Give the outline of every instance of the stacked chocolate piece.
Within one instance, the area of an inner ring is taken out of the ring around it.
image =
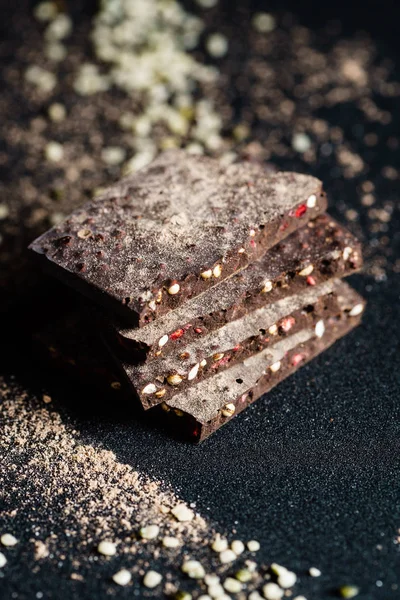
[[[358,324],[364,305],[363,299],[340,279],[360,269],[362,262],[360,243],[326,213],[327,203],[320,181],[310,176],[288,172],[268,173],[258,164],[242,163],[223,166],[214,159],[188,155],[182,151],[168,151],[137,174],[127,177],[32,243],[31,247],[47,268],[97,303],[93,313],[96,325],[132,392],[145,409],[160,412],[178,428],[189,432],[199,442]]]

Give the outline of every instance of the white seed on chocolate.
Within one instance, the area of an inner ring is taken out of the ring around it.
[[[317,198],[315,194],[311,194],[307,200],[306,204],[308,208],[313,208],[315,207],[317,202]]]
[[[178,283],[173,283],[167,290],[170,295],[175,295],[179,293],[180,289],[180,287]]]
[[[290,588],[294,586],[297,580],[297,578],[296,574],[286,569],[282,570],[278,577],[277,582],[280,587],[285,589]]]
[[[145,575],[143,579],[143,585],[146,587],[151,589],[154,588],[160,584],[162,580],[162,575],[156,571],[150,570]]]
[[[182,381],[182,377],[178,374],[172,374],[167,377],[167,381],[170,385],[175,386],[179,385]]]
[[[318,568],[314,567],[310,567],[309,571],[308,571],[310,576],[313,577],[317,577],[321,576],[321,572]]]
[[[353,251],[351,247],[345,247],[343,251],[343,258],[346,262],[348,260]]]
[[[215,266],[213,270],[213,275],[215,278],[219,278],[220,277],[222,273],[222,268],[219,264]]]
[[[271,291],[273,287],[273,285],[271,281],[265,281],[263,285],[263,287],[261,291],[263,293],[267,293]]]
[[[274,373],[278,371],[281,367],[281,363],[282,362],[278,361],[274,363],[269,367],[272,372]]]
[[[141,538],[149,540],[154,539],[159,535],[160,530],[159,526],[155,525],[149,525],[141,528],[139,533],[140,533]]]
[[[313,272],[314,268],[313,265],[309,265],[303,269],[298,273],[300,276],[305,277],[309,275]]]
[[[205,367],[207,363],[208,362],[204,359],[200,362],[200,366],[203,367]]]
[[[213,273],[214,272],[210,269],[201,273],[201,278],[205,280],[210,279],[212,277]]]
[[[213,355],[213,359],[214,361],[218,361],[222,359],[224,357],[224,353],[215,353],[217,354]]]
[[[155,393],[157,390],[156,386],[153,384],[148,384],[143,388],[142,393],[148,395]]]
[[[268,332],[272,335],[276,335],[278,332],[278,326],[275,324],[273,324],[273,325],[269,327]]]
[[[194,365],[189,372],[187,377],[189,381],[193,380],[197,376],[200,365],[198,363]]]
[[[161,337],[158,343],[159,347],[163,347],[168,341],[169,340],[169,336],[167,335],[165,335]]]
[[[231,417],[235,412],[236,408],[234,404],[233,403],[229,403],[225,405],[221,412],[223,416],[227,417]]]
[[[362,305],[361,303],[356,305],[350,310],[349,315],[352,317],[357,316],[361,314],[363,312],[364,308],[363,303]]]
[[[103,555],[106,556],[113,556],[115,555],[117,551],[116,546],[114,543],[109,541],[104,540],[99,543],[99,544],[97,548],[98,552]]]
[[[89,238],[92,234],[91,230],[87,229],[82,229],[77,232],[77,236],[81,239],[85,239]]]
[[[325,327],[324,322],[323,320],[319,320],[316,324],[315,329],[315,334],[318,338],[322,338],[325,332]]]
[[[117,584],[123,586],[127,585],[131,580],[131,574],[128,570],[124,569],[122,569],[116,573],[112,576],[113,581]]]

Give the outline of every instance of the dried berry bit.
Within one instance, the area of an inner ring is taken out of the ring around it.
[[[307,285],[311,286],[315,286],[316,285],[316,281],[314,277],[310,275],[306,278],[306,281]]]
[[[201,278],[205,280],[210,279],[212,277],[213,273],[214,272],[210,269],[201,273]]]
[[[263,285],[263,287],[261,291],[263,293],[267,293],[271,291],[273,287],[273,285],[271,281],[265,281]]]
[[[198,363],[194,365],[189,372],[187,377],[189,381],[191,381],[196,378],[200,365],[199,363]]]
[[[272,372],[274,373],[278,371],[281,367],[281,363],[282,362],[278,361],[274,363],[269,367]]]
[[[312,273],[314,269],[313,265],[308,265],[308,266],[302,269],[298,274],[303,277],[307,277],[308,276]]]
[[[180,286],[177,282],[173,282],[167,290],[170,295],[174,295],[178,294],[180,290]]]
[[[296,218],[300,218],[301,217],[306,213],[307,209],[307,208],[306,204],[302,204],[296,209],[294,215]]]
[[[215,278],[219,278],[220,277],[222,273],[222,268],[219,264],[215,266],[213,270],[213,275]]]
[[[171,409],[164,401],[161,405],[162,410],[166,412],[170,412]]]
[[[170,339],[174,341],[178,339],[184,335],[185,331],[185,330],[181,328],[175,331],[170,335]]]
[[[224,353],[215,353],[217,354],[213,355],[213,359],[214,361],[218,361],[222,359],[224,357]]]
[[[236,408],[234,404],[233,403],[229,403],[225,405],[221,412],[224,417],[230,417],[234,415]]]
[[[178,374],[172,374],[167,377],[167,381],[170,385],[175,386],[179,385],[182,381],[183,380],[181,376]]]
[[[281,321],[280,326],[279,326],[282,331],[286,333],[290,331],[290,329],[294,326],[295,322],[295,319],[292,317],[286,317]]]
[[[356,305],[350,310],[349,315],[352,317],[360,315],[363,311],[364,309],[364,305],[360,303]]]
[[[110,385],[112,389],[116,390],[120,390],[121,388],[122,387],[120,382],[118,381],[112,381]]]
[[[313,208],[315,207],[317,202],[317,198],[315,194],[311,194],[307,200],[306,204],[308,208]]]
[[[324,321],[322,320],[320,320],[316,323],[315,328],[315,334],[318,338],[322,338],[325,332],[325,328]]]
[[[154,394],[157,390],[156,386],[153,384],[148,384],[143,388],[142,393],[148,395]]]
[[[202,329],[200,328],[196,328],[194,329],[195,333],[200,334],[202,333]]]
[[[158,343],[159,347],[163,347],[168,341],[169,340],[169,336],[167,335],[165,335],[161,337]]]
[[[295,354],[292,358],[292,365],[294,366],[296,366],[305,359],[304,355],[300,354]]]

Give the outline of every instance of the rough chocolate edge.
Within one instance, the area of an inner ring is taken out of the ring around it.
[[[200,295],[187,301],[184,305],[140,329],[126,329],[106,317],[102,319],[103,327],[113,336],[120,336],[122,345],[126,350],[128,360],[130,350],[133,358],[137,354],[139,360],[145,360],[150,353],[154,354],[160,350],[158,343],[163,336],[182,330],[185,335],[171,345],[171,341],[162,347],[162,356],[171,351],[183,351],[183,346],[187,343],[184,338],[199,337],[195,330],[200,328],[204,333],[240,317],[245,312],[265,305],[267,300],[272,303],[313,285],[317,285],[334,277],[339,278],[350,275],[360,269],[362,264],[361,245],[355,237],[328,215],[321,215],[315,220],[313,229],[309,224],[294,233],[284,242],[284,246],[298,245],[310,238],[310,249],[300,257],[282,258],[280,252],[280,244],[267,252],[265,256],[242,271]],[[328,229],[332,223],[341,240],[341,246],[335,250],[328,244],[315,248],[315,230],[319,233],[323,228]],[[307,265],[313,264],[312,279],[297,274]],[[272,282],[272,289],[267,293],[261,293],[262,285],[266,280]],[[342,253],[345,248],[351,248],[352,252],[345,260]],[[334,251],[338,257],[335,261],[331,256]]]
[[[219,415],[219,411],[228,403],[232,402],[232,398],[238,398],[247,393],[254,387],[266,367],[281,360],[287,352],[308,339],[315,336],[315,332],[303,330],[254,355],[245,361],[215,376],[198,383],[190,388],[183,394],[177,394],[168,402],[168,406],[192,415],[198,422],[204,425]],[[338,301],[341,305],[343,317],[352,319],[351,310],[359,304],[364,305],[363,299],[345,283],[341,282],[338,294]],[[327,325],[325,333],[321,339],[323,343],[326,335],[329,340],[330,330]],[[304,339],[299,339],[304,335]]]

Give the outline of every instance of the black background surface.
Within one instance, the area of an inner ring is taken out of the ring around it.
[[[88,443],[101,445],[114,451],[121,462],[127,462],[139,470],[166,481],[188,502],[195,501],[199,511],[223,528],[236,528],[239,539],[257,539],[263,544],[258,558],[267,562],[273,559],[295,570],[302,578],[302,591],[310,600],[334,597],[336,588],[346,582],[361,586],[360,598],[389,600],[400,597],[400,552],[393,540],[400,525],[400,313],[399,309],[400,283],[398,275],[389,272],[387,280],[378,283],[366,275],[353,276],[350,283],[368,299],[368,306],[361,326],[245,412],[198,448],[174,440],[135,417],[127,417],[122,407],[98,406],[95,398],[83,398],[76,388],[71,389],[33,368],[13,335],[14,350],[18,350],[18,364],[8,345],[9,359],[5,369],[33,391],[42,388],[44,376],[58,410],[73,418]],[[361,5],[342,1],[334,3],[285,2],[303,24],[318,27],[329,18],[340,18],[348,35],[361,28],[368,30],[385,54],[397,61],[400,10],[394,2],[365,2]],[[37,575],[31,575],[29,563],[14,561],[0,583],[0,598],[35,598],[36,590],[42,590],[45,598],[106,598],[107,582],[83,586],[71,581],[60,582],[60,576],[43,570]],[[345,183],[331,176],[329,163],[323,163],[311,172],[323,179],[331,201],[331,213],[341,218],[333,200],[339,197],[351,205],[357,194],[356,184],[351,181]],[[387,162],[384,147],[377,147],[369,157],[372,181]],[[337,123],[350,130],[354,125],[351,113],[336,114]],[[316,580],[304,575],[310,566],[318,566],[324,574]],[[400,184],[392,181],[387,193],[395,201],[400,192]],[[390,225],[393,241],[399,230],[398,215]],[[283,3],[259,2],[257,6],[272,10]],[[2,2],[5,15],[15,10],[9,2]],[[299,164],[283,160],[281,166],[296,169]],[[394,121],[392,135],[400,135],[399,123]],[[20,516],[21,532],[13,531],[19,537],[24,538],[23,520]],[[117,597],[129,598],[130,590],[121,590]]]

